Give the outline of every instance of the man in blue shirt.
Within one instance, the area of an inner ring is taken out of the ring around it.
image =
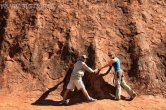
[[[99,69],[100,70],[104,68],[109,66],[113,66],[115,71],[114,78],[116,89],[116,93],[115,100],[120,100],[121,98],[121,86],[126,90],[131,97],[130,98],[131,100],[135,98],[136,97],[136,93],[127,85],[124,79],[123,72],[121,69],[120,64],[120,60],[119,58],[115,56],[114,52],[111,52],[109,53],[110,61],[108,62],[109,63]]]

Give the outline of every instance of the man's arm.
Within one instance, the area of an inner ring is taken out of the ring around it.
[[[107,64],[100,68],[98,69],[100,70],[109,66],[113,66],[111,65],[116,61],[111,59],[110,62],[107,63]]]
[[[82,65],[85,70],[91,73],[95,73],[95,70],[94,70],[89,67],[83,62]]]
[[[105,75],[109,74],[112,68],[112,66],[110,66],[108,70],[107,69],[106,73],[102,73],[101,76],[105,76]]]

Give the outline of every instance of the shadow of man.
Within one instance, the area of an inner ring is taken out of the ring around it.
[[[56,85],[45,92],[38,98],[40,99],[38,99],[33,103],[31,104],[34,105],[38,105],[43,106],[41,105],[46,106],[50,106],[48,105],[53,106],[61,106],[60,101],[54,101],[50,99],[46,99],[50,93],[54,91],[55,91],[63,82],[65,87],[67,81],[69,81],[69,80],[73,66],[74,65],[70,65],[70,68],[68,70],[66,75],[64,79]]]
[[[60,85],[64,82],[62,81],[56,85],[45,92],[40,96],[40,98],[33,103],[31,104],[33,105],[37,105],[50,106],[48,105],[55,106],[60,106],[59,102],[60,103],[59,101],[54,101],[50,99],[46,99],[51,92],[55,91],[58,87]]]

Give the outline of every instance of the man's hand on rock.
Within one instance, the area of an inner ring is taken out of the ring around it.
[[[94,72],[94,73],[98,74],[99,73],[99,69],[95,69]]]

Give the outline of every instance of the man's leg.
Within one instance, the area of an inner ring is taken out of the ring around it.
[[[118,100],[122,99],[121,98],[121,86],[122,85],[118,84],[116,86],[116,95],[115,99]]]
[[[65,105],[69,104],[69,99],[68,101],[67,96],[70,91],[70,89],[67,89],[64,94],[63,99],[59,104],[65,104]]]
[[[87,99],[88,100],[91,98],[88,93],[86,89],[84,88],[79,89],[81,90]]]
[[[63,96],[63,100],[64,102],[67,98],[67,96],[70,91],[74,91],[75,86],[73,82],[73,80],[70,80],[67,86],[67,90],[65,92]]]
[[[118,72],[114,75],[116,75],[115,78],[115,82],[116,90],[116,94],[115,98],[116,100],[120,100],[121,98],[121,76],[119,76]]]
[[[63,99],[64,102],[67,98],[67,96],[70,91],[71,90],[67,89],[64,94]]]
[[[78,90],[81,90],[89,102],[90,101],[95,101],[96,99],[91,98],[88,93],[86,89],[82,80],[78,80],[74,82]]]
[[[131,97],[132,98],[134,98],[136,95],[136,93],[130,88],[131,87],[127,85],[124,79],[122,79],[122,84],[121,82],[122,87],[126,90]]]

